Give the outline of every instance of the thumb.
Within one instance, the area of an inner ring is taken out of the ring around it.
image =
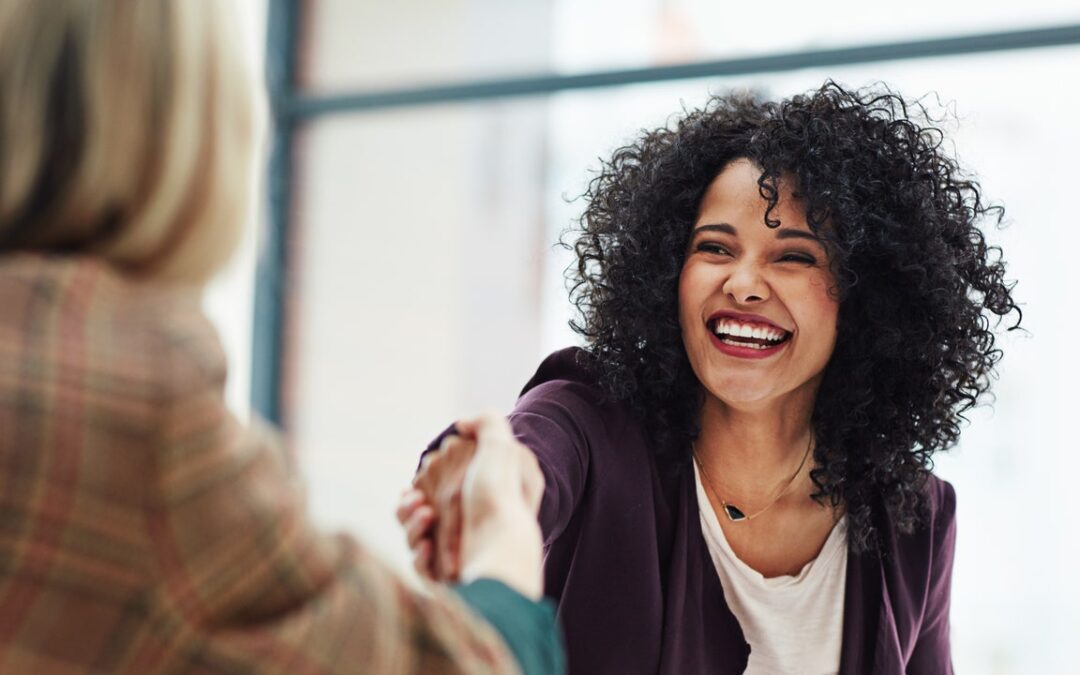
[[[507,419],[497,412],[486,412],[474,418],[460,421],[457,426],[461,434],[476,437],[478,461],[474,463],[475,479],[492,482],[488,489],[502,494],[516,485],[520,491],[519,495],[534,515],[538,513],[546,485],[546,481],[534,453],[517,440]]]
[[[491,446],[503,442],[514,439],[512,429],[504,416],[494,411],[487,411],[475,417],[458,421],[456,425],[459,433],[463,436],[474,439],[481,445]]]

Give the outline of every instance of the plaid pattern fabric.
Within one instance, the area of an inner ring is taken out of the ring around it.
[[[269,429],[241,427],[224,406],[225,360],[215,332],[200,310],[194,293],[128,281],[92,259],[17,254],[0,257],[0,674],[100,673],[145,675],[149,673],[517,673],[517,667],[495,631],[477,620],[446,590],[417,595],[352,540],[318,534],[306,519],[302,496],[277,437]]]

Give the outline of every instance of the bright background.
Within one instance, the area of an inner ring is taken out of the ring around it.
[[[578,196],[602,156],[685,107],[700,105],[710,93],[748,86],[779,97],[817,87],[827,76],[855,86],[879,81],[955,112],[960,121],[948,128],[962,162],[978,174],[989,198],[1006,206],[1008,227],[988,233],[1005,251],[1028,333],[1006,335],[995,406],[975,412],[958,448],[937,460],[937,471],[958,488],[959,536],[953,600],[954,659],[959,673],[1071,673],[1080,661],[1079,501],[1073,495],[1080,466],[1073,424],[1080,371],[1073,341],[1080,330],[1075,275],[1080,246],[1074,191],[1079,183],[1080,48],[1069,47],[887,63],[751,77],[684,81],[462,104],[429,106],[320,118],[301,129],[295,172],[294,280],[284,396],[288,429],[309,482],[311,508],[320,524],[353,532],[404,571],[408,558],[392,509],[426,442],[454,418],[488,406],[507,411],[543,354],[577,341],[565,326],[570,314],[562,274],[569,258],[552,244],[582,208]],[[689,0],[510,2],[503,0],[401,0],[391,3],[321,0],[304,3],[301,56],[303,89],[326,94],[420,86],[482,78],[604,70],[1080,22],[1076,0],[1032,0],[1021,4],[912,0],[886,13],[860,2],[833,0],[782,7]],[[220,327],[232,362],[228,400],[240,414],[248,415],[255,236],[207,296],[207,309]],[[261,47],[266,0],[242,0]]]

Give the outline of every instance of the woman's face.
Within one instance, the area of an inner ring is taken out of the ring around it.
[[[679,281],[679,313],[684,346],[695,374],[711,396],[737,409],[759,410],[792,394],[804,394],[812,398],[835,345],[838,308],[827,250],[807,226],[803,204],[793,198],[789,189],[780,182],[780,200],[770,216],[780,222],[779,228],[769,228],[763,221],[768,202],[760,195],[757,181],[762,172],[750,160],[740,159],[729,164],[711,183],[702,200]]]

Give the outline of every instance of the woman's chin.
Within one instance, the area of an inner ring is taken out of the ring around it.
[[[720,387],[706,387],[708,397],[726,407],[748,411],[766,408],[777,399],[777,393],[770,387],[766,387],[759,384],[731,384]]]
[[[711,402],[732,409],[744,412],[754,412],[787,407],[794,405],[800,407],[806,405],[813,406],[813,402],[821,377],[820,373],[799,384],[779,382],[774,378],[750,377],[727,377],[723,381],[705,382],[707,405]]]

